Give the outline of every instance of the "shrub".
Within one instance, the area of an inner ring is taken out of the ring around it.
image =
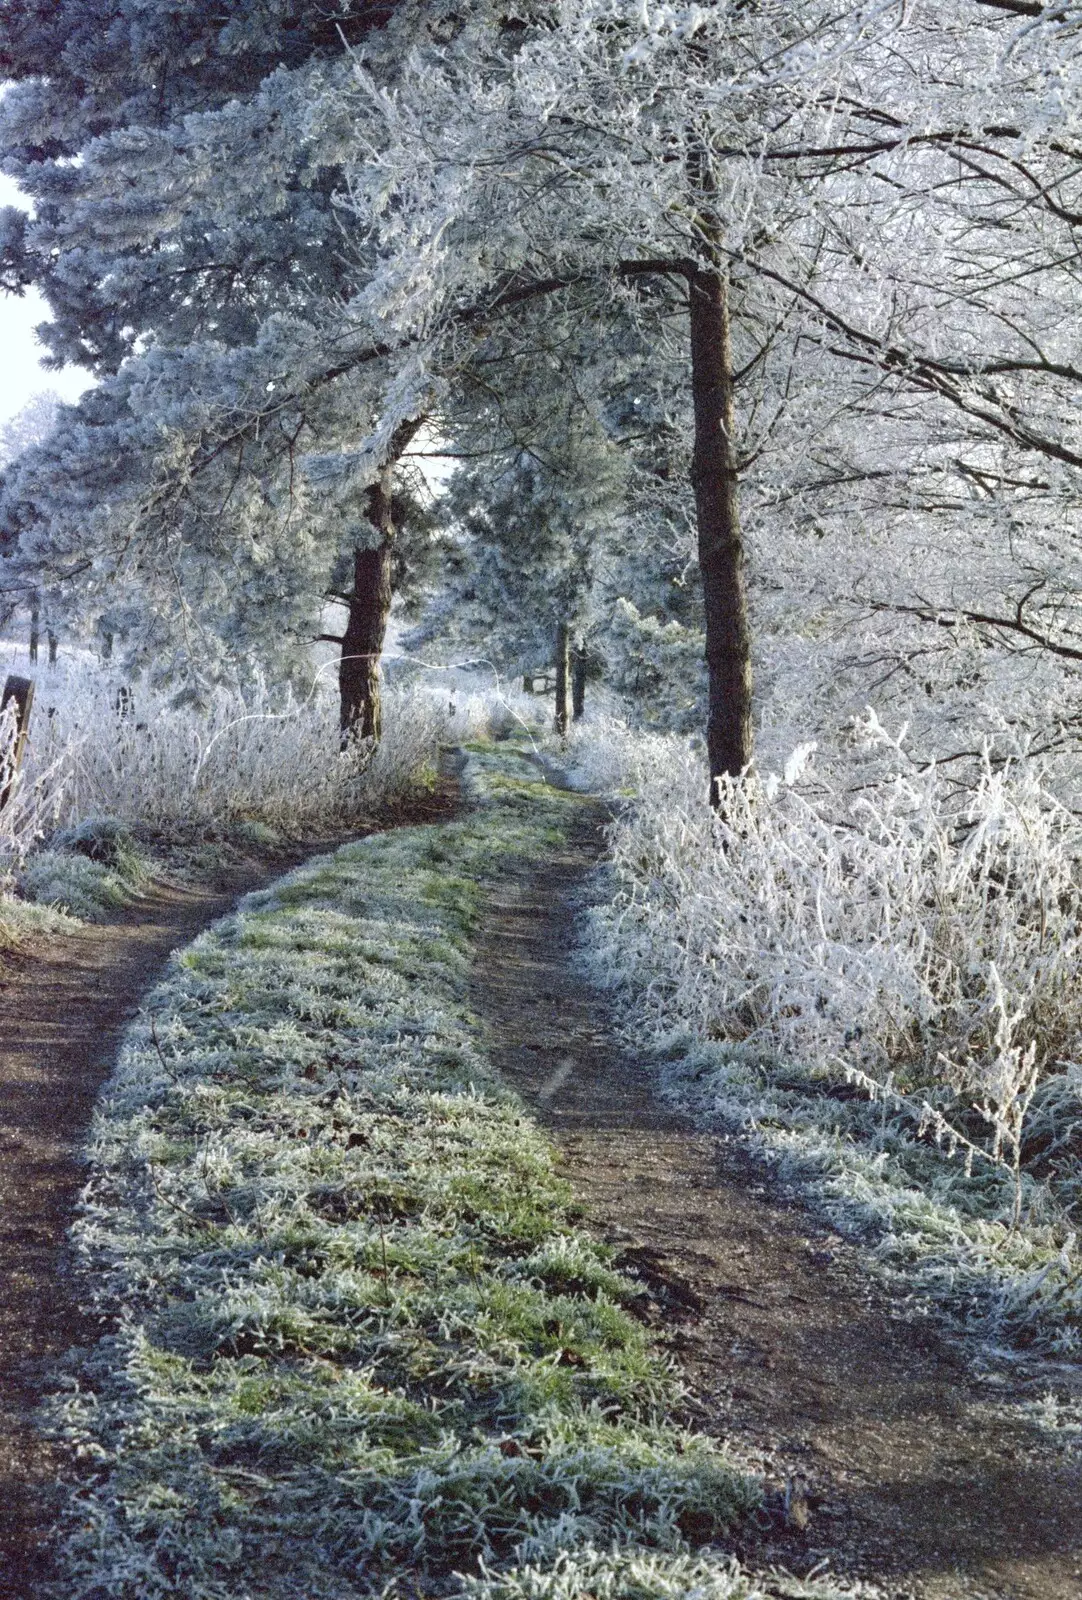
[[[209,692],[203,705],[179,705],[144,684],[127,685],[88,657],[73,656],[41,671],[23,769],[0,819],[0,873],[16,871],[44,840],[53,850],[74,851],[113,868],[100,819],[121,830],[143,829],[160,838],[184,840],[229,828],[271,829],[273,836],[311,837],[348,828],[377,809],[393,805],[435,767],[441,742],[465,737],[483,723],[488,708],[476,698],[459,693],[451,699],[435,687],[392,688],[385,693],[385,736],[378,748],[362,742],[340,751],[336,697],[321,685],[306,699],[257,687],[244,697],[224,690]],[[0,727],[0,771],[14,731],[10,715]]]
[[[893,770],[846,790],[840,758],[826,774],[809,765],[814,746],[798,749],[783,775],[725,784],[716,813],[706,808],[703,764],[686,746],[669,739],[661,760],[652,746],[637,761],[637,795],[614,824],[610,888],[592,914],[592,955],[598,973],[622,992],[631,1027],[689,1063],[669,1077],[702,1113],[713,1103],[761,1129],[774,1126],[790,1161],[799,1126],[823,1159],[867,1179],[861,1156],[843,1153],[847,1139],[894,1155],[902,1166],[883,1170],[884,1214],[897,1220],[897,1192],[916,1181],[962,1210],[947,1231],[967,1237],[965,1218],[995,1224],[977,1253],[1009,1269],[996,1305],[1024,1324],[1040,1302],[1067,1340],[1082,1315],[1067,1233],[1082,1196],[1078,1163],[1049,1121],[1058,1106],[1060,1135],[1079,1121],[1076,1060],[1082,1048],[1082,825],[1046,788],[1039,763],[994,768],[985,757],[965,785],[935,769],[916,771],[895,742]],[[1029,1253],[1011,1236],[1026,1207],[1033,1222]],[[1039,1107],[1046,1132],[1036,1151],[1027,1120]],[[1027,1154],[1043,1154],[1042,1188],[1024,1166]],[[823,1154],[826,1128],[835,1128],[834,1154]],[[1033,1292],[1017,1293],[1020,1276],[1033,1278]],[[944,1156],[957,1156],[955,1171],[944,1177]]]

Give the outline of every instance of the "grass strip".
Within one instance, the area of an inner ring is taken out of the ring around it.
[[[475,753],[473,787],[481,805],[457,823],[380,834],[315,860],[263,891],[181,953],[132,1026],[95,1122],[78,1247],[108,1333],[55,1402],[54,1424],[83,1463],[66,1518],[58,1594],[108,1600],[344,1597],[461,1589],[458,1573],[532,1594],[530,1572],[564,1573],[559,1594],[586,1593],[599,1557],[584,1557],[578,1585],[565,1553],[651,1549],[678,1563],[688,1549],[720,1539],[757,1500],[757,1489],[706,1440],[668,1425],[675,1382],[625,1307],[636,1291],[578,1226],[544,1139],[486,1063],[466,990],[483,889],[523,857],[538,857],[558,844],[577,801],[548,789],[516,754]]]
[[[783,1061],[747,1046],[697,1037],[684,1025],[652,1047],[659,1092],[700,1127],[736,1130],[781,1182],[820,1212],[841,1233],[857,1243],[894,1293],[940,1315],[954,1330],[981,1342],[986,1359],[1022,1350],[1071,1359],[1082,1349],[1082,1278],[1074,1231],[1066,1234],[1062,1215],[1042,1215],[1039,1188],[1030,1185],[1031,1208],[1017,1229],[1003,1219],[1005,1178],[984,1168],[968,1174],[961,1158],[952,1160],[933,1140],[919,1137],[912,1122],[850,1087],[838,1073]],[[626,996],[625,1028],[633,1035],[639,1018]]]

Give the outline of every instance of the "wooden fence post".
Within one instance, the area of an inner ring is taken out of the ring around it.
[[[0,701],[0,716],[13,704],[15,708],[15,738],[11,753],[0,766],[0,811],[5,807],[9,799],[24,753],[34,695],[34,680],[15,675],[8,675]]]

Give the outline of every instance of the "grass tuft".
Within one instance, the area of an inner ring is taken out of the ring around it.
[[[153,878],[153,865],[138,848],[130,826],[116,818],[87,818],[74,827],[57,832],[48,848],[30,856],[17,880],[19,892],[27,900],[62,910],[83,921],[100,922],[140,898]]]
[[[561,1553],[552,1564],[530,1565],[510,1574],[490,1574],[465,1580],[467,1600],[843,1600],[883,1594],[862,1584],[838,1586],[834,1581],[800,1580],[778,1572],[765,1581],[747,1576],[736,1561],[716,1553],[705,1557],[620,1548],[604,1551],[588,1547],[575,1552]]]

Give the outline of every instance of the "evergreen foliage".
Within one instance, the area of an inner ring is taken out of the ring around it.
[[[344,383],[313,406],[302,399],[306,371],[325,369],[333,310],[355,291],[356,271],[342,248],[333,199],[341,184],[335,153],[308,131],[308,109],[326,70],[342,73],[343,39],[359,40],[385,22],[393,6],[342,3],[319,9],[245,3],[210,12],[204,7],[12,7],[7,71],[19,80],[0,110],[0,152],[36,206],[32,223],[6,212],[5,237],[12,284],[33,281],[44,291],[54,317],[44,330],[55,360],[84,364],[104,380],[78,407],[62,411],[55,440],[22,468],[7,499],[8,548],[76,622],[125,645],[128,670],[147,669],[156,681],[241,682],[256,666],[277,679],[296,677],[321,626],[322,608],[352,551],[381,543],[362,492],[330,507],[299,490],[298,453],[363,438],[373,422],[371,397]],[[286,403],[267,402],[288,372],[294,391]]]
[[[452,477],[440,508],[446,525],[444,579],[417,640],[451,641],[482,649],[508,673],[527,673],[551,662],[558,628],[563,623],[580,642],[592,637],[603,623],[598,604],[598,575],[613,558],[624,523],[625,472],[618,451],[593,418],[565,410],[553,417],[544,433],[535,426],[529,446],[485,451],[480,462],[464,464]]]

